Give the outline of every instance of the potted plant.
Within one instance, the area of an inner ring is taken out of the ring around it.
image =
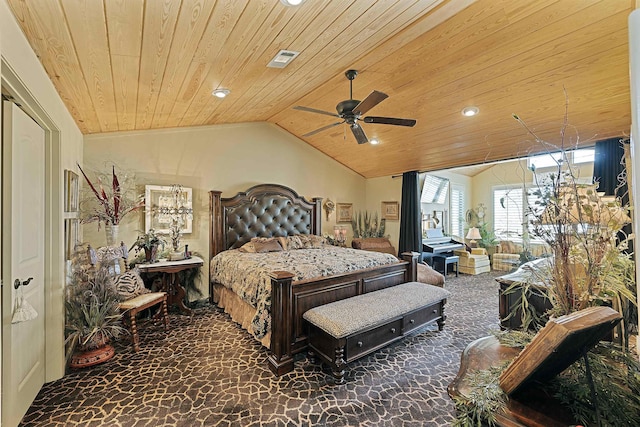
[[[152,227],[148,232],[140,234],[132,246],[138,254],[143,249],[145,253],[145,261],[148,263],[153,263],[157,261],[158,248],[161,246],[164,249],[166,242],[163,237],[157,234],[155,230]]]
[[[107,268],[91,266],[88,262],[83,262],[86,251],[76,251],[72,265],[72,272],[70,282],[66,289],[66,321],[65,325],[66,335],[66,356],[70,367],[79,368],[91,366],[105,362],[114,356],[115,350],[111,344],[111,340],[119,337],[121,333],[126,333],[126,329],[122,325],[122,319],[119,309],[119,301],[111,275]]]

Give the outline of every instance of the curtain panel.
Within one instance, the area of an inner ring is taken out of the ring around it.
[[[402,180],[402,193],[401,208],[399,246],[399,254],[406,252],[415,252],[422,253],[421,225],[420,216],[420,199],[418,171],[412,171],[403,173]]]

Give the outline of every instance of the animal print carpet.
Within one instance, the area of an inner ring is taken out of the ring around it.
[[[318,365],[310,364],[304,355],[297,355],[294,372],[275,378],[266,366],[267,351],[217,307],[205,305],[195,309],[192,317],[171,313],[171,330],[165,334],[162,328],[148,323],[140,327],[141,351],[135,354],[126,340],[117,344],[117,354],[110,362],[84,370],[72,371],[60,380],[46,384],[22,421],[22,426],[354,426],[450,426],[455,417],[455,408],[446,390],[458,371],[460,354],[468,343],[498,328],[498,289],[497,272],[473,276],[448,276],[445,287],[453,293],[444,309],[448,317],[444,330],[438,333],[436,326],[427,326],[401,341],[349,365],[345,373],[346,385],[334,386],[329,372]]]

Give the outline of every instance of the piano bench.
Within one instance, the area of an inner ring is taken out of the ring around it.
[[[443,255],[445,254],[439,255],[437,254],[433,256],[434,262],[433,260],[434,265],[433,268],[438,271],[446,277],[448,271],[448,267],[450,264],[455,266],[456,277],[460,276],[459,275],[459,256],[453,255]]]

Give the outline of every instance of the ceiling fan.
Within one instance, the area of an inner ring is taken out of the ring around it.
[[[344,73],[350,83],[350,99],[338,103],[336,107],[337,114],[304,106],[295,106],[294,109],[298,110],[327,115],[343,119],[343,120],[320,128],[303,135],[303,137],[311,136],[323,131],[344,123],[348,124],[358,143],[361,144],[368,142],[367,136],[358,121],[362,120],[366,123],[374,123],[391,125],[412,127],[416,124],[416,120],[412,119],[407,119],[373,116],[367,116],[363,118],[361,116],[389,96],[386,94],[375,90],[368,95],[363,101],[353,100],[352,89],[353,81],[357,75],[357,70],[349,70]]]

